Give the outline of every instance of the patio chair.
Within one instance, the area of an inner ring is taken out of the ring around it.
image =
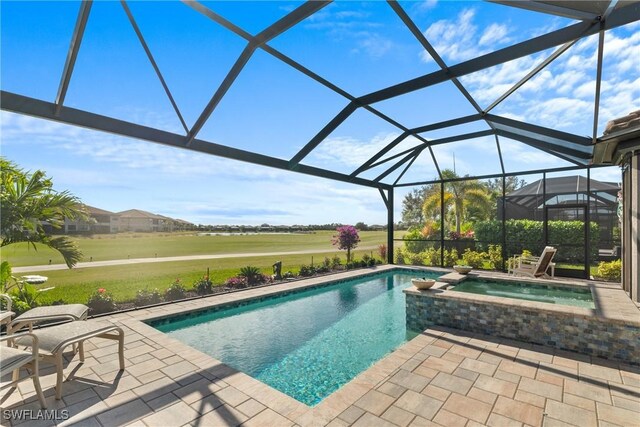
[[[55,364],[57,373],[56,386],[56,400],[60,400],[62,396],[63,368],[63,353],[65,348],[70,345],[78,344],[80,361],[84,362],[84,341],[91,338],[101,338],[114,340],[118,341],[119,364],[120,370],[124,370],[125,363],[124,358],[124,331],[119,327],[111,323],[92,320],[80,322],[70,322],[40,329],[30,334],[35,336],[39,345],[39,353],[43,361]],[[19,335],[14,338],[15,342],[21,345],[30,345]]]
[[[555,265],[552,261],[557,251],[555,248],[548,246],[544,248],[544,249],[540,257],[520,257],[514,261],[510,271],[514,276],[525,276],[535,278],[540,278],[544,277],[549,278],[553,278],[555,274]],[[551,276],[547,275],[547,270],[551,270]]]
[[[37,337],[31,333],[19,334],[19,340],[24,341],[30,340],[29,346],[32,347],[30,351],[22,350],[8,346],[0,345],[0,376],[6,375],[12,371],[12,381],[1,388],[15,387],[20,380],[20,367],[31,368],[31,373],[23,379],[32,378],[38,399],[42,409],[46,409],[46,403],[39,380],[39,342]],[[0,342],[5,341],[9,342],[18,337],[15,335],[7,335],[0,338]]]

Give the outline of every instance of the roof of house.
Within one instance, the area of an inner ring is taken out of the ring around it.
[[[80,205],[91,215],[117,215],[113,212],[109,211],[91,206],[84,204]]]
[[[158,219],[170,219],[170,218],[159,215],[154,214],[146,211],[135,209],[126,210],[119,213],[118,211],[117,215],[124,218],[137,218]]]

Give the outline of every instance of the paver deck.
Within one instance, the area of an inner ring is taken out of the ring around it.
[[[8,419],[6,410],[35,410],[39,409],[32,382],[24,380],[12,393],[2,393],[1,425],[43,426],[60,425],[114,426],[119,425],[154,426],[349,426],[511,426],[530,425],[629,426],[640,425],[640,368],[540,346],[441,328],[428,329],[381,360],[313,408],[309,407],[230,367],[157,331],[139,320],[279,291],[276,286],[108,316],[104,318],[121,326],[125,331],[126,371],[118,373],[117,344],[105,340],[86,341],[86,362],[82,364],[70,352],[64,373],[72,378],[65,383],[61,402],[54,399],[55,372],[51,365],[41,365],[41,381],[50,410],[58,410],[58,421],[44,420]],[[327,279],[312,279],[308,281],[280,285],[288,288],[308,286]],[[351,271],[344,276],[358,275]]]

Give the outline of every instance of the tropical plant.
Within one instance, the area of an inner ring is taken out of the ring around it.
[[[465,219],[469,219],[480,220],[489,218],[493,206],[491,202],[490,194],[485,185],[478,181],[473,179],[463,180],[455,180],[460,178],[454,171],[447,169],[441,171],[443,180],[453,180],[444,183],[444,204],[445,214],[450,213],[454,216],[455,224],[455,231],[460,234],[462,224]],[[434,185],[425,198],[423,206],[423,216],[426,218],[436,218],[440,217],[441,203],[440,185]]]
[[[173,301],[177,300],[184,299],[186,295],[186,290],[178,277],[167,289],[165,292],[165,299],[168,301]]]
[[[248,285],[250,286],[261,282],[262,277],[262,273],[258,267],[250,266],[246,266],[241,268],[238,276],[243,277],[246,279]]]
[[[38,170],[32,173],[25,172],[12,162],[0,157],[0,227],[1,247],[16,243],[27,243],[37,250],[37,243],[43,244],[59,252],[70,269],[81,259],[82,254],[75,244],[66,236],[53,237],[45,231],[44,224],[48,224],[54,228],[60,228],[64,223],[65,218],[72,219],[86,218],[86,214],[78,198],[66,191],[60,192],[53,190],[52,180],[42,171]]]
[[[99,314],[104,313],[111,312],[116,310],[116,305],[111,294],[107,292],[105,288],[100,288],[92,294],[88,300],[87,304],[90,309],[91,314]]]
[[[338,246],[339,250],[347,250],[347,263],[351,262],[351,253],[352,249],[356,248],[358,243],[360,242],[360,238],[358,234],[358,230],[354,227],[349,225],[345,225],[337,228],[336,230],[338,234],[333,236],[333,244]]]

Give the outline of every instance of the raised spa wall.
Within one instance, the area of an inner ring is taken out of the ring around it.
[[[438,325],[552,347],[634,364],[640,364],[640,319],[635,315],[637,308],[631,307],[603,310],[602,305],[620,303],[624,305],[624,299],[619,299],[615,289],[608,288],[598,289],[591,287],[597,309],[591,309],[466,293],[440,289],[420,291],[413,287],[405,290],[406,302],[407,328],[419,331]]]

